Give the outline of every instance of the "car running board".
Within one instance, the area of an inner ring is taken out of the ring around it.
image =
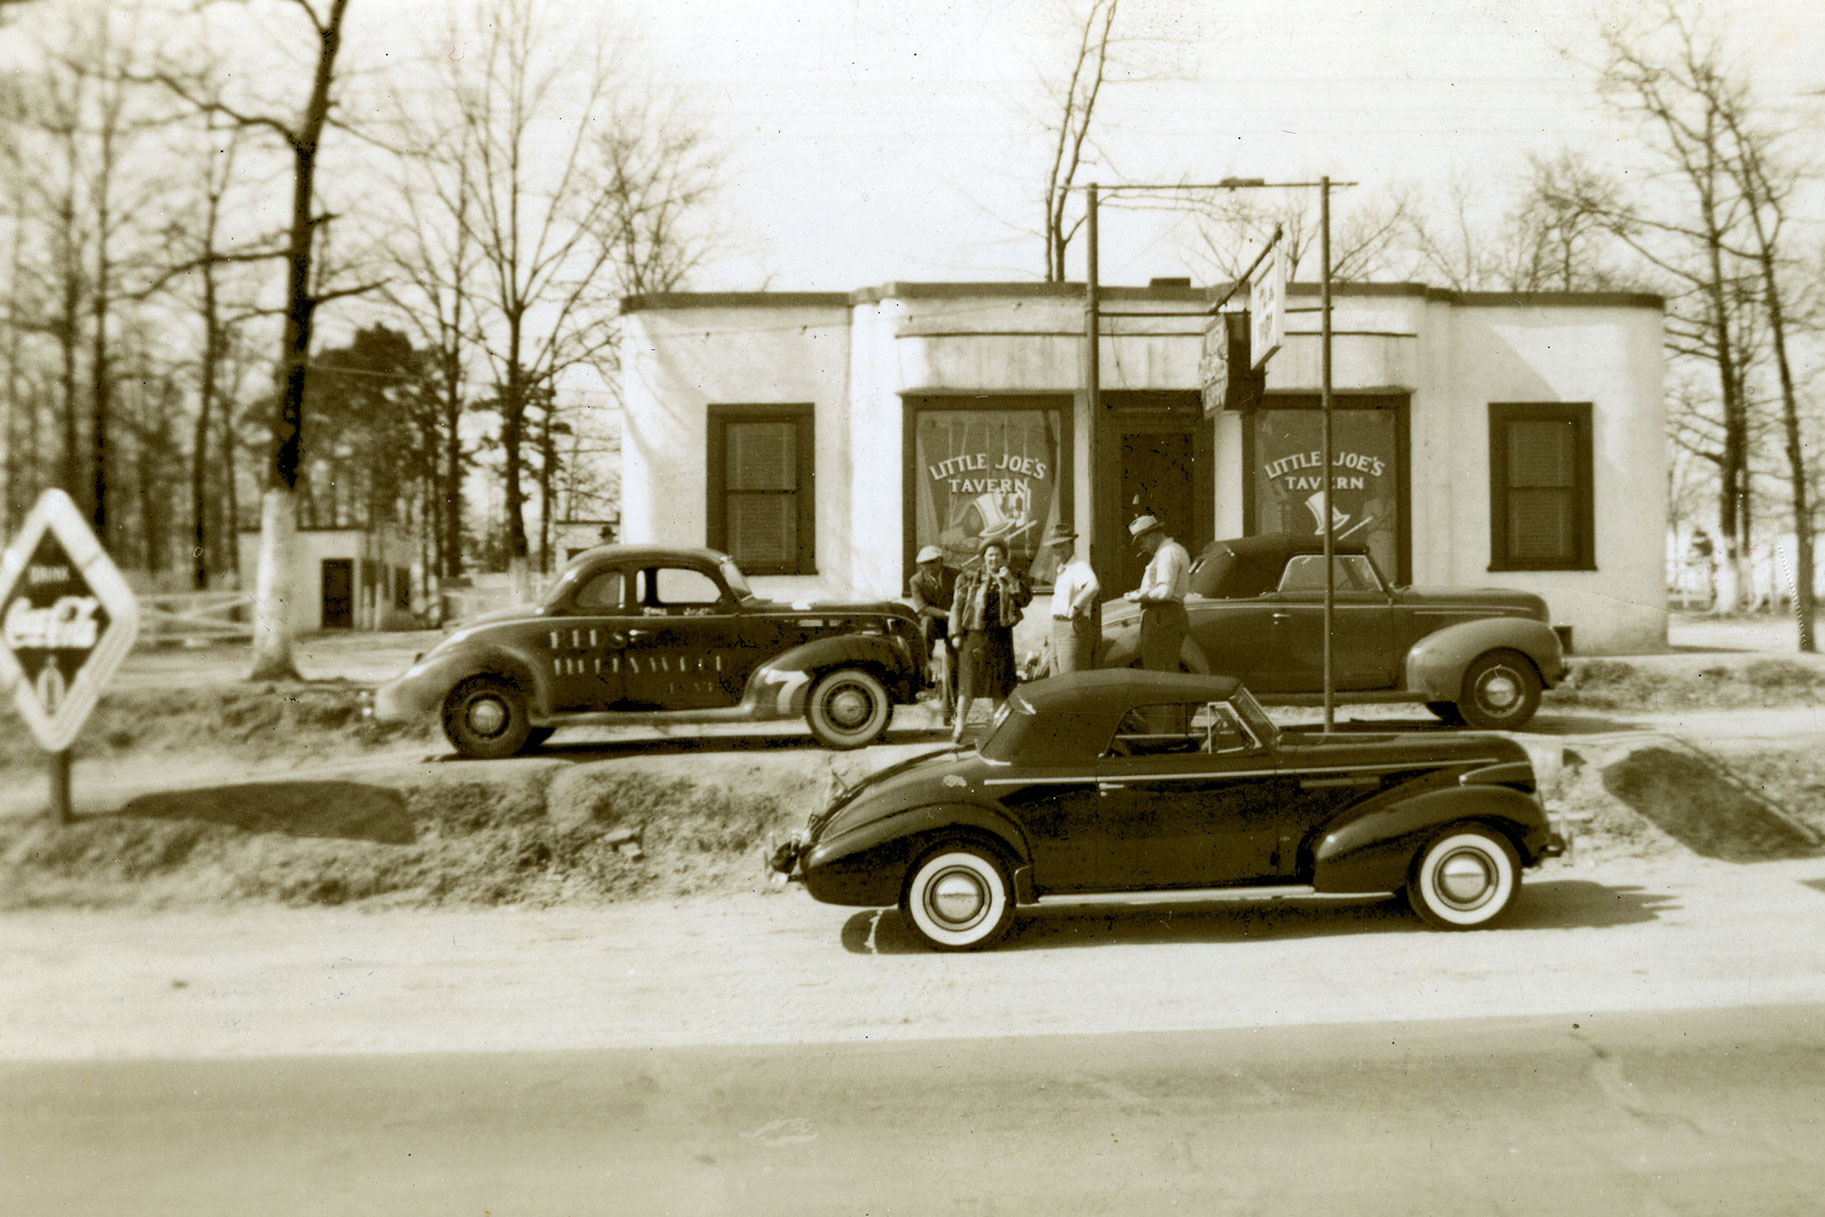
[[[1359,901],[1365,898],[1384,898],[1392,894],[1387,890],[1379,890],[1349,893],[1319,892],[1309,884],[1276,886],[1235,887],[1141,891],[1081,892],[1029,896],[1016,902],[1019,907],[1060,907],[1127,905],[1152,905],[1223,902],[1257,902],[1290,899],[1309,899]]]

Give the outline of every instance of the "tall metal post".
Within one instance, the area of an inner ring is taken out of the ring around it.
[[[1091,428],[1094,435],[1100,407],[1100,300],[1098,234],[1098,185],[1091,182],[1086,191],[1086,251],[1085,338],[1086,349],[1085,370],[1085,389]]]
[[[1098,185],[1091,182],[1086,191],[1086,247],[1085,342],[1084,375],[1089,444],[1090,486],[1095,487],[1100,484],[1094,469],[1100,458],[1100,302],[1098,224]],[[1108,567],[1113,556],[1088,550],[1086,555],[1101,578],[1109,581],[1118,567]],[[1092,538],[1096,535],[1097,504],[1093,493],[1091,500]]]
[[[1320,178],[1321,327],[1322,367],[1321,409],[1322,417],[1322,496],[1325,580],[1323,616],[1323,727],[1327,734],[1334,730],[1334,699],[1333,640],[1335,586],[1334,551],[1333,395],[1332,382],[1332,301],[1329,192],[1329,175]]]

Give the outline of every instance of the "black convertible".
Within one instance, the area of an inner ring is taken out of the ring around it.
[[[1481,734],[1325,734],[1280,730],[1235,678],[1104,669],[1025,684],[1009,698],[980,749],[948,748],[875,773],[812,816],[804,832],[774,851],[770,864],[828,904],[881,907],[898,903],[910,928],[934,950],[965,950],[992,944],[1009,929],[1018,906],[1138,892],[1259,889],[1266,893],[1403,893],[1423,921],[1442,929],[1488,926],[1515,901],[1522,870],[1565,851],[1566,839],[1547,818],[1527,753],[1511,739]]]

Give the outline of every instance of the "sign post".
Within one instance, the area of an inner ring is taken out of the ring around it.
[[[70,821],[70,748],[106,683],[132,646],[138,627],[137,605],[131,591],[72,500],[63,490],[45,490],[0,560],[0,682],[42,748],[50,754],[50,812],[56,824]]]

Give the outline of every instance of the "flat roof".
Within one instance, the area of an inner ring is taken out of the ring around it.
[[[1018,298],[1081,298],[1086,290],[1083,282],[987,281],[934,282],[892,281],[881,285],[844,292],[765,291],[749,292],[674,292],[624,296],[620,302],[623,313],[700,309],[819,308],[843,309],[893,299]],[[1665,297],[1655,293],[1623,291],[1561,292],[1456,291],[1412,282],[1334,283],[1332,290],[1335,297],[1376,298],[1419,298],[1466,307],[1607,307],[1664,309]],[[1211,303],[1232,291],[1228,283],[1200,286],[1163,283],[1145,286],[1098,285],[1104,300],[1197,303]],[[1288,285],[1289,295],[1315,296],[1321,293],[1317,283],[1297,282]]]

